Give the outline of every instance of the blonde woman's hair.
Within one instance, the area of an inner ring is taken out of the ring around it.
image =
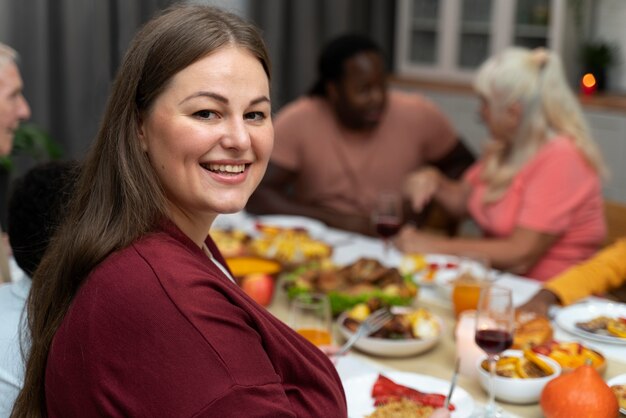
[[[487,145],[484,161],[482,179],[487,185],[484,201],[488,203],[496,201],[501,198],[520,169],[555,135],[561,135],[567,137],[581,153],[589,165],[600,175],[606,175],[607,171],[601,155],[595,142],[591,138],[589,128],[584,118],[580,104],[568,84],[558,55],[543,48],[533,50],[515,47],[507,49],[483,63],[477,73],[474,83],[475,90],[487,101],[493,116],[497,119],[510,105],[517,104],[521,107],[521,121],[510,142],[492,141]]]
[[[17,52],[12,48],[5,44],[0,43],[0,69],[4,67],[8,63],[13,62],[17,62],[18,58]]]

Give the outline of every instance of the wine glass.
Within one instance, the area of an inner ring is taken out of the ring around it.
[[[398,192],[386,191],[378,195],[372,217],[375,225],[377,234],[383,239],[385,258],[389,255],[390,244],[389,239],[400,231],[402,223],[402,197]]]
[[[514,327],[514,310],[511,289],[495,286],[489,286],[481,290],[476,316],[475,339],[476,344],[487,354],[490,374],[489,381],[488,401],[487,405],[473,416],[477,418],[493,418],[506,416],[502,410],[495,404],[495,389],[494,391],[496,361],[499,354],[512,346]]]
[[[328,346],[332,344],[331,327],[331,313],[329,300],[327,295],[315,293],[313,294],[305,293],[296,296],[292,301],[289,312],[289,325],[298,333],[315,345],[319,347]]]

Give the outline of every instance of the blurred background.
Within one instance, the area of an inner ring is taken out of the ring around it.
[[[572,87],[579,91],[583,72],[593,71],[600,84],[582,99],[593,130],[613,172],[604,192],[610,198],[626,202],[626,170],[621,162],[626,158],[626,38],[626,0],[220,0],[193,1],[216,5],[248,18],[261,28],[270,50],[274,64],[272,94],[274,111],[305,92],[314,81],[317,55],[324,42],[339,34],[350,31],[368,34],[385,49],[393,83],[399,88],[420,90],[442,107],[471,146],[478,151],[486,133],[477,118],[476,100],[471,91],[471,78],[476,67],[489,55],[509,45],[546,46],[559,52],[563,58]],[[174,2],[166,0],[0,0],[0,40],[18,50],[26,97],[32,108],[32,125],[49,135],[65,158],[82,158],[95,134],[111,82],[128,43],[139,26],[155,13]],[[11,168],[3,174],[10,177],[25,171],[38,158],[16,149]]]

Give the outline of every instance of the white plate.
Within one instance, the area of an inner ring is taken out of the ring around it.
[[[623,374],[616,376],[606,382],[609,387],[615,385],[622,385],[626,384],[626,374]],[[626,415],[626,409],[624,408],[620,408],[620,413],[624,415]]]
[[[371,373],[347,379],[343,381],[344,390],[347,398],[348,416],[351,418],[362,418],[372,413],[375,409],[373,405],[374,401],[371,395],[372,387],[378,377],[378,373]],[[438,393],[443,395],[447,395],[450,385],[449,381],[444,380],[429,376],[411,373],[401,372],[386,372],[382,374],[397,383],[421,391],[431,393]],[[465,418],[470,417],[474,408],[474,402],[471,396],[463,389],[457,385],[452,397],[451,401],[456,410],[451,413],[452,418]]]
[[[610,317],[626,317],[626,304],[606,302],[588,302],[590,303],[577,304],[566,307],[560,310],[557,314],[555,320],[558,325],[566,331],[586,339],[606,343],[626,345],[626,338],[614,337],[596,334],[588,332],[576,327],[576,323],[587,321],[602,315]]]
[[[320,221],[305,217],[286,215],[264,215],[256,218],[257,222],[264,225],[286,228],[301,228],[306,229],[311,237],[318,239],[323,238],[324,235],[327,228],[325,224]]]
[[[455,278],[457,274],[457,269],[453,267],[451,268],[445,267],[447,264],[452,263],[458,266],[458,257],[440,254],[425,254],[425,260],[428,265],[433,264],[441,266],[440,268],[435,271],[431,280],[426,280],[425,277],[430,271],[429,266],[414,274],[413,279],[415,282],[421,286],[432,286],[438,288],[443,285],[444,286],[451,280]],[[451,292],[446,292],[445,289],[441,296],[449,297]]]
[[[619,385],[626,384],[626,374],[622,374],[617,376],[616,376],[607,381],[607,384],[610,386],[615,385]]]
[[[353,345],[361,351],[371,354],[388,357],[401,357],[419,354],[428,350],[438,343],[444,331],[444,322],[440,317],[433,315],[434,319],[439,323],[439,333],[436,337],[425,339],[416,339],[394,340],[379,338],[362,337]],[[347,313],[345,312],[338,317],[337,322],[338,328],[340,332],[347,341],[353,334],[350,330],[343,325]],[[395,313],[410,311],[410,308],[395,307],[391,310]]]

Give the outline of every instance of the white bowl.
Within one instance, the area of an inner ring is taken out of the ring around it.
[[[537,355],[544,361],[550,365],[554,371],[551,375],[539,378],[511,378],[495,375],[495,395],[496,399],[506,402],[517,404],[525,404],[536,403],[539,401],[542,390],[548,382],[561,374],[561,366],[554,360],[542,355]],[[480,363],[488,357],[484,356],[479,358],[476,364],[478,371],[479,380],[484,390],[488,392],[489,380],[489,373],[482,368]],[[518,350],[507,350],[501,355],[506,356],[523,357],[522,351]]]
[[[440,317],[433,315],[434,319],[439,323],[439,333],[436,337],[425,339],[416,339],[394,340],[381,338],[367,337],[362,337],[355,343],[354,347],[364,352],[378,356],[391,357],[402,357],[414,355],[424,352],[436,345],[444,331],[444,323]],[[353,334],[349,329],[342,325],[348,313],[344,312],[337,318],[337,325],[340,332],[347,341]],[[398,313],[404,313],[411,310],[410,308],[393,307],[391,312]]]

